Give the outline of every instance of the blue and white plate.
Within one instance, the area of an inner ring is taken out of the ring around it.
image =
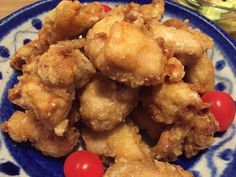
[[[0,122],[7,120],[15,110],[14,106],[7,100],[7,90],[12,87],[17,82],[16,78],[18,74],[9,66],[9,59],[16,51],[19,47],[37,37],[37,31],[41,28],[45,13],[57,5],[60,0],[43,0],[17,11],[4,19],[0,21],[0,93],[1,97],[0,106]],[[186,8],[169,1],[165,5],[166,12],[165,18],[175,17],[189,20],[191,25],[199,28],[213,38],[215,43],[215,47],[209,54],[214,64],[216,72],[216,82],[215,89],[227,92],[236,100],[236,43],[224,32],[213,23],[201,16]],[[44,156],[40,152],[35,150],[29,143],[16,143],[10,139],[7,134],[0,132],[0,177],[11,176],[53,177],[63,177],[63,165],[64,159],[57,159]],[[185,169],[193,172],[196,177],[236,177],[236,119],[226,133],[218,134],[215,142],[210,148],[191,160],[184,159],[180,159],[177,163],[182,165]],[[136,0],[136,2],[147,3],[148,1],[141,1]],[[114,4],[114,1],[106,1],[106,3]],[[124,3],[129,2],[124,0],[119,2]]]

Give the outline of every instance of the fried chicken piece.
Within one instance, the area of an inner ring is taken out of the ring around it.
[[[96,71],[94,67],[90,61],[81,53],[79,49],[83,47],[85,41],[83,40],[76,40],[59,42],[56,44],[50,46],[49,50],[40,57],[37,64],[37,73],[43,82],[50,85],[54,85],[64,87],[69,87],[73,85],[77,88],[83,87],[90,79],[94,75]]]
[[[25,109],[31,109],[35,114],[38,120],[40,120],[50,129],[55,129],[55,133],[60,137],[63,133],[63,129],[66,129],[68,122],[68,116],[75,93],[75,88],[80,88],[84,86],[95,73],[95,69],[90,61],[80,52],[79,48],[83,47],[84,44],[84,40],[74,40],[70,41],[65,41],[59,42],[55,45],[51,45],[47,52],[46,52],[35,61],[23,66],[23,76],[19,77],[19,83],[14,88],[9,91],[9,100]]]
[[[197,28],[195,29],[190,26],[187,20],[185,21],[183,21],[179,19],[173,18],[174,19],[170,19],[162,23],[163,25],[171,27],[175,27],[177,29],[183,29],[196,36],[203,47],[203,48],[207,49],[211,49],[213,47],[214,43],[212,38],[198,29]]]
[[[153,1],[149,4],[145,4],[141,5],[133,2],[123,5],[118,5],[120,6],[115,7],[105,15],[111,16],[118,15],[123,15],[129,18],[130,18],[134,19],[132,21],[138,20],[137,19],[137,14],[139,14],[143,20],[143,23],[147,23],[152,20],[156,20],[159,21],[162,19],[164,12],[164,1],[162,0],[151,0]]]
[[[163,25],[158,22],[154,22],[149,25],[149,31],[151,35],[152,35],[154,39],[163,38],[165,42],[167,47],[173,50],[174,50],[174,55],[179,59],[186,65],[199,58],[204,54],[206,50],[212,48],[213,43],[211,38],[205,35],[203,37],[203,35],[200,31],[189,28],[191,27],[185,28],[175,28],[177,27]],[[199,39],[203,38],[210,42],[202,42]]]
[[[36,118],[44,123],[46,127],[50,129],[54,129],[58,125],[68,118],[68,114],[71,108],[72,101],[74,97],[74,91],[72,88],[54,87],[43,84],[39,78],[35,76],[24,74],[19,79],[19,83],[9,90],[9,94],[8,97],[10,101],[16,104],[25,109],[29,109],[33,111],[36,116]]]
[[[82,137],[88,150],[100,155],[103,155],[109,157],[115,157],[116,161],[131,160],[141,160],[150,159],[150,150],[148,146],[141,140],[141,136],[138,133],[139,131],[137,127],[130,121],[126,122],[128,123],[123,123],[114,128],[113,130],[105,132],[95,132],[90,129],[86,128],[83,128],[81,134]]]
[[[168,59],[166,64],[165,67],[166,76],[168,76],[168,80],[171,82],[178,82],[182,80],[185,75],[184,67],[180,61],[174,57],[172,57]]]
[[[39,35],[39,39],[40,43],[45,44],[52,44],[58,41],[67,39],[71,39],[78,36],[89,29],[90,28],[98,21],[102,18],[105,13],[102,4],[97,2],[81,4],[80,2],[76,1],[61,1],[56,7],[56,8],[51,11],[47,14],[45,18],[45,22],[42,29],[40,30]]]
[[[159,46],[157,42],[152,39],[147,35],[140,29],[134,25],[126,22],[122,22],[122,16],[108,16],[103,19],[96,24],[88,33],[86,39],[85,53],[89,56],[90,60],[94,63],[96,67],[102,71],[102,73],[108,76],[114,80],[124,83],[133,87],[137,87],[141,85],[156,85],[163,81],[164,77],[164,64],[166,59],[162,52],[162,50]]]
[[[139,128],[141,130],[145,130],[148,135],[153,139],[151,140],[157,141],[159,138],[161,134],[164,127],[164,125],[160,123],[154,122],[151,118],[147,110],[145,109],[140,105],[139,106],[135,108],[133,112],[131,113],[131,117]]]
[[[86,54],[90,60],[94,63],[95,63],[96,59],[98,56],[100,52],[104,47],[105,43],[105,39],[106,40],[111,28],[114,23],[119,22],[123,20],[123,16],[122,15],[118,16],[119,15],[114,15],[112,16],[107,16],[105,17],[94,25],[88,32],[86,36],[86,44],[84,49]]]
[[[110,130],[115,127],[118,123],[122,122],[133,109],[137,103],[138,89],[130,88],[124,85],[119,84],[112,80],[103,76],[97,76],[93,81],[86,86],[80,98],[80,113],[82,121],[94,130],[99,131]]]
[[[206,54],[204,54],[201,58],[194,63],[192,64],[187,66],[186,69],[185,81],[190,83],[194,85],[199,93],[202,94],[206,92],[211,91],[214,89],[215,83],[215,76],[214,67],[212,61],[208,58]]]
[[[198,114],[189,122],[185,122],[185,124],[180,125],[174,125],[171,127],[165,129],[162,134],[156,146],[152,149],[153,153],[159,161],[160,160],[169,161],[173,161],[177,160],[178,156],[184,154],[188,159],[194,156],[200,151],[206,149],[214,142],[214,135],[219,128],[219,125],[212,113],[208,112],[204,113]]]
[[[104,74],[108,76],[114,80],[124,83],[132,87],[137,87],[141,85],[156,85],[163,81],[164,77],[164,64],[166,60],[165,56],[163,55],[162,50],[159,46],[157,42],[152,39],[147,35],[140,29],[134,25],[126,22],[122,22],[123,16],[119,16],[108,16],[104,18],[96,24],[94,26],[88,33],[86,37],[85,53],[95,65]]]
[[[54,134],[54,132],[48,129],[39,121],[35,119],[35,115],[30,111],[26,111],[24,114],[24,112],[16,111],[11,117],[9,120],[1,124],[0,126],[4,131],[9,133],[10,137],[15,141],[17,142],[21,142],[30,141],[34,147],[39,150],[45,155],[51,156],[54,157],[60,157],[65,156],[70,153],[77,144],[79,139],[79,132],[76,128],[72,127],[70,127],[64,136],[59,137]]]
[[[104,175],[104,177],[194,177],[191,173],[186,171],[179,166],[170,164],[165,162],[161,162],[155,161],[154,162],[150,161],[127,161],[125,162],[118,162],[113,165],[109,168],[108,169]]]
[[[196,117],[191,121],[192,127],[192,128],[188,134],[187,135],[184,144],[184,150],[186,157],[190,158],[194,156],[201,150],[207,149],[209,147],[213,144],[214,140],[214,136],[215,132],[219,130],[219,124],[212,113],[208,112],[207,114],[200,115],[196,115]]]
[[[94,131],[91,129],[87,127],[82,127],[81,131],[81,135],[83,140],[85,143],[85,148],[89,151],[93,152],[101,156],[110,157],[115,157],[116,155],[113,151],[109,146],[108,144],[108,140],[110,133],[110,131],[98,132]]]
[[[184,141],[186,137],[190,130],[190,127],[186,125],[181,125],[183,126],[174,125],[176,126],[169,127],[165,129],[162,133],[158,142],[154,148],[152,150],[153,154],[155,155],[156,159],[164,161],[173,161],[177,160],[178,156],[182,155],[183,151]]]
[[[156,20],[160,21],[162,18],[164,14],[165,9],[164,8],[164,0],[152,0],[152,3],[151,4],[147,4],[141,5],[140,10],[140,11],[143,15],[146,23],[154,19],[155,20]]]
[[[17,70],[22,70],[22,66],[25,64],[29,64],[31,63],[38,58],[38,56],[42,55],[48,48],[49,47],[45,45],[41,45],[38,40],[34,40],[30,42],[18,49],[16,53],[11,57],[11,66]]]
[[[157,42],[144,33],[141,29],[130,23],[124,22],[118,22],[112,25],[110,32],[105,42],[105,46],[101,51],[98,57],[99,58],[95,58],[95,65],[103,74],[108,76],[114,80],[124,83],[132,87],[137,87],[143,85],[155,85],[159,84],[163,81],[165,73],[164,72],[164,66],[166,58],[163,54],[162,50],[159,46]]]
[[[36,57],[43,54],[47,50],[50,45],[62,40],[71,39],[78,36],[84,32],[88,30],[98,21],[104,16],[105,12],[104,12],[102,4],[97,2],[86,4],[82,4],[77,1],[71,2],[73,1],[63,1],[58,4],[58,6],[47,14],[45,18],[45,22],[42,29],[39,32],[38,39],[31,42],[21,47],[11,59],[11,64],[15,69],[20,70],[22,69],[22,65],[27,64],[36,59]]]
[[[136,126],[131,123],[126,123],[126,125],[124,126],[119,127],[111,132],[111,133],[108,139],[108,144],[109,146],[113,151],[116,155],[116,160],[139,160],[150,159],[151,157],[150,150],[148,146],[143,142],[140,135],[138,134],[139,130]]]
[[[189,120],[193,118],[197,112],[207,107],[207,105],[202,103],[202,101],[198,93],[194,90],[192,86],[186,83],[182,82],[178,82],[176,83],[165,83],[161,85],[151,88],[151,90],[146,90],[143,101],[144,105],[149,112],[151,116],[154,121],[167,124],[171,124],[176,121],[183,120]]]
[[[171,19],[170,19],[162,23],[164,25],[169,27],[173,27],[177,29],[180,29],[185,30],[195,36],[197,36],[198,42],[200,42],[201,46],[206,49],[209,49],[213,48],[214,43],[212,38],[207,35],[200,30],[196,28],[197,29],[192,28],[189,24],[187,20],[183,21],[175,18]],[[186,55],[180,55],[178,53],[176,57],[185,65],[190,65],[196,63],[199,58],[193,58]]]
[[[208,148],[212,144],[214,140],[214,134],[218,128],[218,124],[215,119],[215,118],[209,111],[209,104],[203,103],[198,93],[188,84],[183,82],[177,83],[165,83],[159,86],[152,88],[152,90],[145,90],[144,95],[144,100],[143,104],[148,111],[154,121],[169,124],[161,133],[160,137],[156,145],[152,150],[153,154],[158,160],[167,161],[173,161],[177,160],[178,156],[184,154],[188,157],[191,157],[195,155],[201,150]],[[149,91],[149,94],[146,93]]]

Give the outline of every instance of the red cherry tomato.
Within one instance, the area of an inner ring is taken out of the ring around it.
[[[103,8],[105,12],[107,12],[111,10],[112,8],[110,6],[103,4]]]
[[[88,151],[83,150],[81,151],[77,151],[69,155],[65,161],[64,166],[64,171],[65,177],[102,177],[103,173],[104,173],[104,169],[103,165],[101,161],[97,155],[93,153]]]
[[[203,94],[202,98],[203,102],[207,102],[211,104],[210,109],[210,110],[214,115],[216,119],[219,123],[220,130],[218,131],[222,132],[226,130],[231,124],[232,123],[235,116],[235,104],[231,96],[224,92],[223,92],[211,91],[213,92],[208,92],[204,94]]]

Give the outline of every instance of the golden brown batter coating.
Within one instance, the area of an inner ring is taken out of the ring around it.
[[[104,177],[194,177],[191,173],[186,171],[179,166],[170,164],[169,163],[154,161],[156,162],[148,161],[128,161],[124,162],[118,162],[113,165],[109,168],[108,169],[105,174]]]
[[[45,45],[41,45],[38,40],[34,40],[28,43],[29,44],[24,45],[16,51],[16,52],[11,58],[11,66],[18,70],[21,70],[23,65],[25,64],[29,64],[38,59],[38,57],[44,53],[48,48],[49,47]]]
[[[105,15],[111,16],[118,15],[123,15],[129,18],[132,18],[134,22],[135,21],[137,17],[136,15],[137,15],[142,18],[144,24],[145,24],[153,20],[159,21],[162,19],[164,12],[164,1],[162,0],[151,0],[153,1],[149,4],[145,4],[141,5],[133,2],[123,5],[118,5],[120,6],[115,7]]]
[[[162,18],[164,14],[165,9],[164,8],[164,0],[152,0],[152,3],[148,4],[145,4],[140,6],[140,11],[142,15],[143,13],[143,15],[145,22],[148,22],[152,20],[156,20],[160,21]]]
[[[214,67],[212,61],[208,58],[206,54],[203,55],[203,56],[194,63],[191,64],[186,67],[186,70],[185,81],[190,83],[194,85],[199,93],[202,94],[209,91],[213,91],[214,90],[215,82],[215,76]]]
[[[97,131],[111,130],[113,128],[119,123],[121,123],[133,109],[137,103],[138,89],[134,89],[120,84],[115,82],[110,79],[103,76],[97,76],[94,80],[85,87],[80,98],[80,112],[82,121],[94,130]]]
[[[173,161],[177,160],[178,156],[184,154],[188,159],[194,156],[200,151],[206,149],[214,142],[214,135],[216,131],[217,131],[219,127],[218,123],[213,115],[209,112],[206,113],[198,114],[192,120],[181,125],[176,124],[167,128],[163,131],[159,140],[157,144],[153,149],[153,153],[159,161],[160,160],[169,161]]]
[[[42,29],[40,30],[39,35],[39,39],[40,43],[45,44],[52,44],[58,41],[62,40],[71,39],[75,37],[77,37],[82,33],[86,31],[90,28],[98,21],[102,18],[105,13],[103,9],[103,7],[101,3],[95,2],[86,4],[82,4],[78,1],[61,1],[57,6],[56,8],[49,12],[45,18],[45,22]]]
[[[81,136],[84,142],[85,142],[85,146],[87,150],[95,153],[99,155],[100,156],[111,157],[115,157],[116,155],[113,151],[109,146],[107,141],[110,134],[110,131],[96,132],[89,128],[84,126],[81,130]]]
[[[59,136],[61,137],[56,136],[53,131],[51,131],[45,127],[44,126],[40,121],[36,120],[34,115],[31,111],[26,111],[26,113],[22,112],[16,111],[11,117],[9,120],[0,125],[3,130],[9,133],[10,137],[15,141],[17,142],[21,142],[30,141],[34,147],[39,150],[45,155],[56,157],[60,157],[65,156],[71,152],[73,148],[77,145],[79,138],[79,132],[76,128],[72,127],[70,127],[64,136]]]
[[[184,151],[186,156],[189,158],[194,156],[201,150],[207,149],[209,146],[213,144],[214,140],[214,135],[217,130],[218,132],[219,127],[219,123],[216,120],[214,116],[214,115],[209,112],[209,113],[201,115],[196,115],[196,116],[191,122],[192,127],[190,131],[185,140],[184,147]]]
[[[156,145],[153,149],[153,153],[155,157],[159,160],[169,161],[173,161],[177,160],[178,156],[183,154],[189,158],[197,154],[201,150],[208,148],[214,141],[214,135],[218,128],[218,124],[213,115],[209,111],[209,105],[202,102],[200,96],[189,84],[182,82],[176,83],[165,83],[159,86],[153,87],[152,89],[148,89],[144,91],[144,100],[143,102],[146,109],[149,113],[152,119],[157,122],[166,124],[166,128],[160,131],[161,135]]]
[[[110,33],[106,39],[104,48],[101,51],[98,57],[95,61],[95,66],[104,74],[115,80],[126,84],[132,87],[137,87],[143,85],[156,85],[163,82],[164,76],[164,66],[166,59],[162,51],[157,42],[144,33],[144,32],[133,24],[125,22],[116,22],[111,28]]]
[[[177,29],[181,29],[185,30],[194,35],[198,38],[198,40],[205,49],[211,49],[213,46],[214,45],[213,40],[211,37],[204,33],[199,29],[195,28],[192,28],[187,20],[183,21],[179,19],[173,18],[168,20],[164,22],[163,21],[163,25],[171,27],[175,27]]]
[[[9,100],[25,109],[29,109],[35,113],[37,119],[42,121],[47,128],[58,130],[61,126],[65,127],[65,123],[63,121],[68,119],[68,116],[75,93],[75,88],[80,88],[86,84],[96,71],[92,64],[79,50],[84,44],[84,40],[74,40],[59,42],[57,44],[51,45],[47,52],[46,52],[35,61],[23,66],[23,75],[19,79],[19,83],[14,88],[9,91]],[[56,132],[60,136],[60,135]]]
[[[213,46],[213,42],[211,38],[204,34],[199,30],[196,30],[189,27],[177,28],[174,26],[168,26],[161,24],[158,22],[154,22],[149,25],[149,31],[152,36],[154,39],[163,38],[165,42],[166,46],[174,51],[175,56],[183,62],[183,64],[188,64],[195,60],[199,58],[204,54],[206,50],[211,49]]]
[[[163,81],[165,73],[164,70],[164,66],[166,59],[157,41],[154,40],[149,36],[142,30],[134,24],[122,21],[123,17],[122,15],[115,15],[111,16],[108,16],[104,18],[96,24],[94,26],[88,33],[86,37],[86,42],[85,51],[86,55],[88,55],[90,59],[101,72],[112,79],[126,84],[132,87],[137,87],[143,85],[156,85]]]
[[[177,160],[178,156],[182,155],[183,154],[183,150],[184,142],[186,137],[189,132],[190,127],[188,126],[182,125],[175,125],[167,128],[163,131],[158,142],[154,148],[153,149],[153,153],[156,158],[157,159],[163,161],[173,161]]]
[[[141,160],[150,159],[151,157],[150,150],[148,146],[141,140],[141,136],[138,134],[139,130],[131,121],[126,122],[128,123],[124,123],[117,126],[117,127],[110,131],[106,132],[95,132],[90,129],[86,128],[82,129],[81,135],[85,143],[87,149],[95,153],[109,157],[115,157],[115,159],[119,161],[122,160]]]
[[[178,82],[176,83],[165,83],[161,85],[152,88],[152,89],[145,91],[148,93],[147,94],[144,99],[144,104],[151,116],[154,121],[162,123],[171,124],[177,121],[189,120],[200,110],[204,108],[205,108],[205,106],[202,102],[200,97],[198,93],[194,90],[192,86],[186,83],[182,82]]]
[[[14,88],[9,90],[9,100],[14,103],[25,109],[29,109],[33,111],[37,119],[43,122],[45,126],[52,130],[53,129],[64,120],[68,119],[68,114],[71,108],[72,101],[74,97],[74,90],[70,88],[65,88],[55,87],[44,85],[38,77],[27,75],[25,74],[19,78],[19,82]]]
[[[40,30],[38,39],[35,40],[23,46],[19,49],[17,51],[13,56],[11,60],[11,64],[15,69],[20,70],[25,63],[27,64],[36,59],[36,57],[44,53],[48,49],[49,45],[57,42],[62,40],[71,39],[80,35],[88,30],[98,21],[104,16],[105,12],[104,12],[102,4],[97,2],[85,4],[82,4],[78,1],[63,1],[58,4],[58,6],[47,14],[45,18],[45,22],[41,30]]]
[[[183,78],[185,75],[184,67],[180,61],[176,58],[174,57],[172,57],[168,59],[166,64],[165,67],[166,76],[168,77],[168,81],[173,82],[180,82]]]
[[[81,53],[79,49],[84,45],[85,40],[73,40],[69,41],[58,42],[56,45],[51,45],[47,52],[44,53],[38,60],[37,66],[35,66],[37,69],[37,75],[41,78],[42,82],[50,85],[54,85],[62,87],[68,87],[73,86],[77,88],[83,87],[90,79],[96,71],[94,67],[84,54]]]
[[[150,115],[146,109],[144,109],[140,104],[139,106],[135,108],[133,112],[132,112],[130,116],[131,116],[132,120],[134,120],[135,124],[139,127],[140,130],[145,130],[148,135],[153,139],[151,140],[157,141],[159,138],[162,132],[165,125],[160,123],[154,122],[153,119],[151,119]]]
[[[105,39],[106,40],[111,28],[114,23],[119,22],[123,20],[123,16],[121,15],[115,15],[111,16],[107,16],[105,17],[94,25],[88,32],[86,36],[86,42],[85,49],[84,49],[86,54],[94,64],[100,52],[104,47],[105,43]]]

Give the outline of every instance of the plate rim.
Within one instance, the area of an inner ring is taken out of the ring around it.
[[[223,30],[224,29],[212,21],[208,18],[197,12],[193,10],[188,7],[182,5],[172,1],[173,0],[165,0],[165,3],[170,4],[173,6],[174,6],[181,9],[181,10],[186,11],[195,17],[202,20],[203,21],[208,24],[218,32],[220,33],[222,37],[227,38],[232,44],[236,51],[236,42],[227,32]]]
[[[51,5],[45,7],[48,7],[42,10],[44,11],[34,11],[32,10],[37,10],[37,7],[42,7],[40,6],[45,5],[51,2],[53,4],[54,4],[61,1],[59,0],[39,0],[35,2],[21,8],[13,12],[2,19],[0,21],[0,42],[4,36],[8,34],[8,32],[23,23],[26,17],[32,17],[44,13],[42,12],[46,12],[51,9]],[[182,9],[180,10],[186,11],[195,17],[203,21],[208,24],[213,28],[223,37],[232,44],[236,51],[236,41],[218,25],[216,24],[212,21],[199,13],[187,7],[177,3],[171,0],[164,0],[166,4],[168,4],[176,7]],[[4,26],[9,26],[8,24],[13,22],[13,21],[17,22],[4,30]],[[112,2],[112,0],[98,0],[96,1],[107,2]],[[115,2],[121,2],[119,3],[130,1],[128,0],[119,0]],[[129,2],[135,2],[144,3],[143,0],[139,1],[135,0]],[[92,0],[87,0],[88,3]],[[30,12],[31,13],[26,13],[26,12]],[[83,1],[84,0],[80,1],[83,2]]]
[[[60,0],[39,0],[35,2],[25,6],[13,12],[2,19],[0,21],[0,42],[10,31],[23,23],[27,20],[50,10],[52,6],[48,5],[49,2],[53,3],[60,2]],[[39,9],[37,9],[37,7],[42,7]],[[45,8],[41,8],[45,6]]]
[[[52,6],[47,5],[48,3],[57,4],[58,1],[59,3],[59,0],[41,0],[26,6],[12,13],[1,20],[0,21],[0,41],[13,29],[20,25],[29,19],[48,11]],[[194,18],[197,18],[209,25],[223,38],[234,48],[236,53],[236,41],[235,41],[220,27],[213,22],[203,16],[188,8],[172,1],[168,1],[166,0],[165,3],[180,9],[194,16]],[[40,6],[49,7],[44,9],[37,12],[33,10],[38,8]],[[234,59],[234,58],[229,59],[232,61],[234,66],[236,67],[236,63]],[[15,20],[17,23],[11,26],[11,22],[12,24]],[[102,2],[111,2],[113,1],[106,0]],[[119,0],[115,2],[125,2],[127,1],[123,1]],[[5,28],[3,27],[7,25],[11,27]],[[21,21],[17,19],[22,19],[22,21]],[[3,94],[0,97],[2,99]],[[26,173],[27,171],[23,168]],[[6,31],[3,30],[6,29]],[[13,157],[15,160],[14,156]]]

